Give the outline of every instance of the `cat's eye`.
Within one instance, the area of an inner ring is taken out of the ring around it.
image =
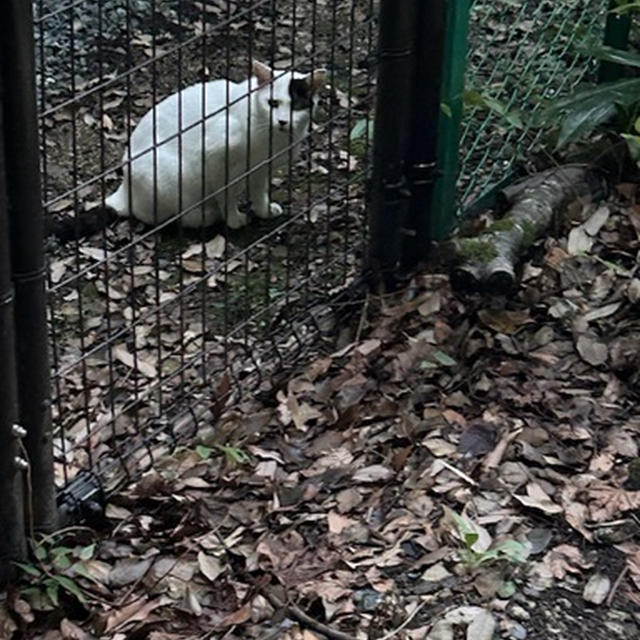
[[[270,99],[269,98],[268,103],[271,108],[278,108],[280,105],[280,100],[274,99]]]

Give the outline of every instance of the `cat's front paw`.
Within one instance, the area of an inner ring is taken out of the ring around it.
[[[236,230],[245,226],[248,224],[248,215],[239,211],[235,211],[229,213],[226,224],[231,230]]]
[[[283,207],[279,204],[275,202],[271,202],[269,207],[270,215],[269,217],[274,218],[279,216],[283,214]]]
[[[262,219],[268,219],[277,217],[283,214],[283,210],[282,206],[275,202],[271,202],[265,201],[258,206],[254,207],[254,212],[256,216]]]

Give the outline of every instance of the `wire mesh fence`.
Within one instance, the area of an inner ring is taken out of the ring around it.
[[[61,486],[85,468],[99,472],[107,487],[150,466],[156,457],[212,421],[229,394],[263,391],[276,368],[292,365],[321,325],[318,314],[324,300],[360,272],[365,240],[364,185],[370,146],[368,134],[353,147],[348,133],[356,121],[369,119],[373,100],[373,52],[375,45],[375,13],[372,0],[313,1],[283,0],[208,1],[102,0],[98,2],[37,0],[35,23],[37,76],[45,216],[74,221],[66,242],[51,241],[48,249],[49,311],[53,371],[56,478]],[[73,230],[87,211],[100,211],[124,179],[133,187],[119,191],[121,206],[134,214],[113,221],[84,239]],[[191,93],[151,108],[186,86]],[[216,135],[221,152],[210,154]],[[225,78],[233,83],[205,84]],[[146,209],[139,196],[146,188]]]
[[[579,83],[596,80],[597,63],[585,52],[592,46],[602,43],[608,0],[535,0],[486,2],[482,0],[472,0],[469,28],[469,50],[466,84],[468,108],[461,132],[461,165],[458,194],[460,211],[469,213],[472,203],[492,188],[517,176],[517,164],[526,160],[530,161],[544,149],[543,131],[535,125],[534,117],[547,102],[574,89]],[[548,166],[548,156],[543,161]]]
[[[371,143],[378,6],[373,0],[171,0],[101,0],[97,2],[36,0],[34,26],[44,208],[48,219],[55,218],[65,242],[49,240],[47,257],[57,485],[67,484],[82,468],[97,471],[108,487],[151,466],[159,455],[214,421],[229,394],[264,392],[274,371],[292,365],[329,321],[324,313],[329,297],[361,272],[367,234],[364,195]],[[593,76],[595,68],[582,51],[591,42],[601,42],[606,1],[471,2],[467,89],[484,99],[467,110],[463,123],[458,197],[463,211],[487,189],[514,174],[516,164],[539,145],[541,133],[528,118],[545,102]],[[84,220],[103,221],[86,238],[80,231]],[[105,203],[121,213],[116,219],[105,218]]]

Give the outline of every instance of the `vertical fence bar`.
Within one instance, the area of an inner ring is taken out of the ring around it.
[[[408,172],[411,195],[408,225],[413,233],[405,235],[402,258],[404,268],[410,268],[426,257],[429,245],[429,223],[434,190],[435,173],[437,160],[437,125],[440,112],[440,100],[446,9],[446,0],[416,0],[416,15],[415,60],[412,92],[411,127],[408,160]]]
[[[470,8],[473,0],[448,0],[444,45],[444,58],[441,97],[442,105],[438,125],[438,180],[436,184],[430,220],[430,237],[435,240],[443,239],[451,230],[455,224],[456,202],[456,189],[459,167],[459,153],[460,131],[463,109],[463,95]]]
[[[610,0],[609,5],[605,28],[604,45],[622,50],[626,50],[628,46],[631,23],[631,10],[624,13],[614,13],[613,11],[620,3],[615,0]],[[603,61],[600,65],[598,79],[600,83],[614,81],[620,79],[622,75],[624,67],[619,64],[607,61]]]
[[[374,274],[381,277],[387,288],[393,288],[395,271],[401,255],[401,230],[405,225],[408,210],[409,192],[405,173],[410,120],[415,12],[415,2],[411,0],[381,0],[379,14],[379,49],[377,93],[374,127],[373,165],[370,198],[370,266]]]
[[[6,157],[12,159],[6,166],[12,269],[15,294],[15,326],[18,381],[19,422],[27,429],[26,443],[31,465],[31,495],[26,498],[32,501],[34,526],[39,529],[52,529],[57,521],[53,468],[48,345],[46,314],[46,271],[44,249],[44,231],[39,166],[39,152],[35,86],[32,2],[23,0],[5,0],[0,27],[0,57],[2,81],[6,89],[3,98],[5,125],[4,129]]]
[[[16,463],[19,453],[14,426],[18,419],[13,304],[13,289],[11,281],[11,270],[9,246],[9,228],[5,173],[5,157],[3,139],[2,96],[2,79],[0,75],[0,379],[2,386],[0,393],[0,467],[0,521],[4,531],[0,537],[0,587],[10,578],[12,561],[24,559],[26,552],[26,545],[23,510],[22,473]]]

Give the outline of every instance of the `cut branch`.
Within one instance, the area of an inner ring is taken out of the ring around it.
[[[283,609],[288,616],[296,620],[302,625],[312,630],[324,635],[332,640],[356,640],[356,637],[347,633],[337,630],[316,620],[304,612],[297,606],[283,602],[273,592],[268,589],[263,589],[262,592],[268,601],[277,609]]]
[[[534,175],[504,190],[500,196],[511,206],[505,215],[477,237],[457,239],[456,245],[459,262],[452,270],[451,279],[453,287],[459,289],[482,289],[497,293],[507,293],[516,286],[516,266],[519,256],[546,232],[555,216],[571,202],[578,199],[597,201],[606,196],[607,190],[606,182],[600,170],[578,165],[566,165]]]

